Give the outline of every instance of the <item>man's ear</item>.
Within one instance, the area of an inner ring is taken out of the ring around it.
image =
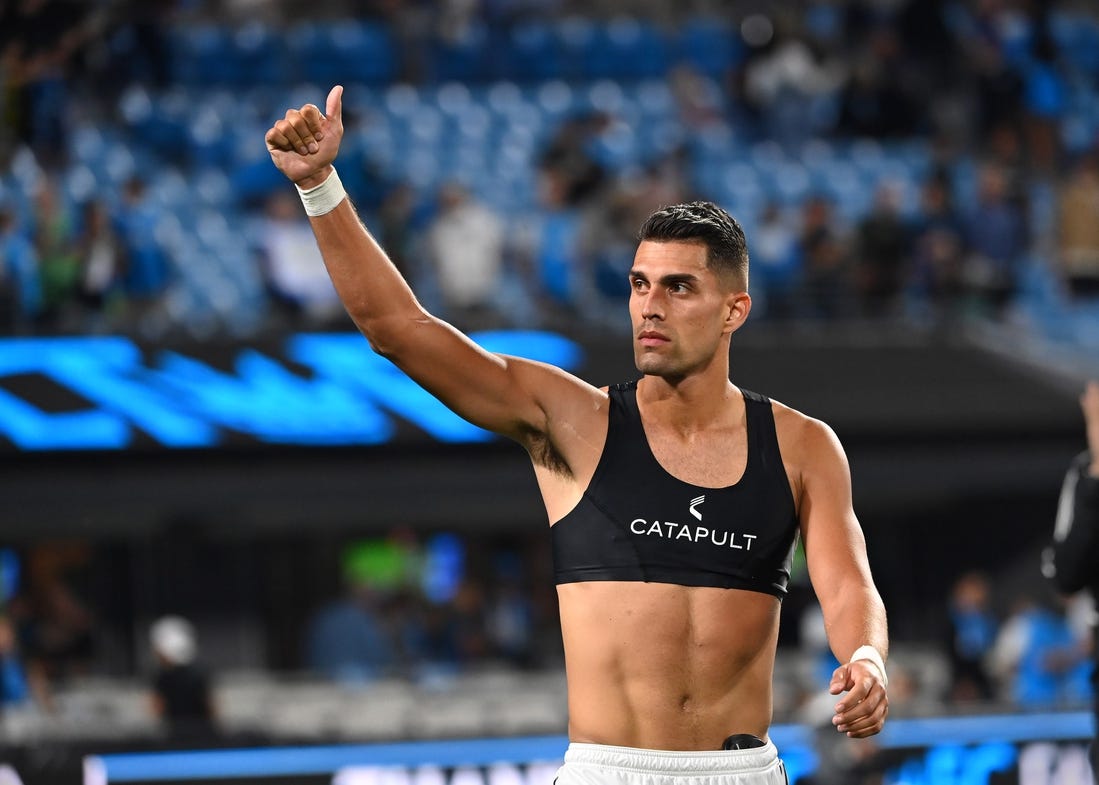
[[[730,334],[740,328],[746,320],[751,310],[752,302],[750,295],[745,291],[731,292],[726,298],[727,312],[725,323],[725,331]]]

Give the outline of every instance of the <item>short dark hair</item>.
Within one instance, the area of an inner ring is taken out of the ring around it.
[[[695,201],[663,207],[651,214],[643,224],[638,234],[638,241],[671,242],[686,242],[702,244],[707,248],[707,266],[720,275],[733,274],[739,283],[747,288],[749,259],[745,234],[739,223],[723,209],[710,201]]]

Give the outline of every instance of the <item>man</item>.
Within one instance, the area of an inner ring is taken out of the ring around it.
[[[188,620],[178,616],[163,616],[155,621],[149,631],[150,646],[156,662],[156,672],[152,682],[151,706],[153,714],[164,722],[173,740],[191,743],[206,742],[216,738],[216,711],[209,675],[197,662],[198,642],[194,627]]]
[[[1099,597],[1099,381],[1090,381],[1080,399],[1085,420],[1088,449],[1076,457],[1066,474],[1058,507],[1053,542],[1044,555],[1043,573],[1053,580],[1058,590],[1067,595],[1089,590],[1093,601]],[[1099,665],[1092,671],[1092,683],[1096,717],[1099,722]],[[1099,750],[1093,741],[1091,753],[1093,771],[1099,783]],[[1093,626],[1092,656],[1099,656],[1099,627]],[[1091,620],[1094,626],[1095,614],[1093,609]]]
[[[824,424],[730,384],[729,341],[750,313],[744,233],[726,213],[706,202],[658,210],[646,223],[630,274],[634,356],[643,379],[601,390],[552,366],[485,352],[456,330],[425,312],[349,204],[332,166],[342,137],[342,87],[328,95],[325,115],[312,103],[290,111],[267,132],[266,141],[275,165],[299,188],[330,274],[352,319],[374,347],[465,419],[520,442],[530,455],[551,526],[568,682],[570,745],[558,785],[592,782],[662,782],[672,775],[743,785],[779,785],[786,777],[767,733],[772,711],[772,681],[779,617],[794,542],[800,530],[833,649],[840,661],[829,689],[838,696],[834,725],[852,738],[880,732],[888,709],[884,663],[887,646],[886,614],[869,572],[862,533],[853,512],[848,464],[835,436]]]

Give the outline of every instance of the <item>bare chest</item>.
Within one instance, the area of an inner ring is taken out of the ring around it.
[[[722,430],[686,438],[663,430],[646,428],[647,439],[654,457],[664,470],[674,477],[689,484],[711,488],[720,488],[736,484],[743,477],[747,464],[748,454],[746,428]]]

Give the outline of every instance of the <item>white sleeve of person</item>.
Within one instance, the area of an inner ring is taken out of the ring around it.
[[[872,662],[877,668],[881,674],[883,685],[888,687],[888,678],[883,658],[876,648],[870,645],[863,645],[856,649],[850,659],[849,664],[859,660],[866,660]]]
[[[314,217],[324,215],[333,210],[348,196],[334,167],[331,174],[320,184],[312,188],[304,189],[296,186],[308,216]]]

